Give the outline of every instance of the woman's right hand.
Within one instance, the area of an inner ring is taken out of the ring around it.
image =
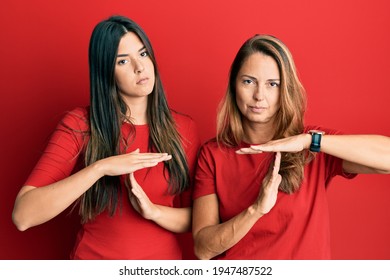
[[[270,178],[268,182],[263,182],[263,184],[258,197],[254,205],[254,208],[261,216],[268,213],[272,209],[276,203],[278,191],[278,188],[281,182],[282,178],[280,174],[279,174],[281,158],[281,153],[277,151],[275,158],[273,170]]]
[[[273,169],[269,180],[263,181],[263,185],[255,202],[247,208],[230,219],[221,223],[219,212],[219,200],[215,193],[199,197],[194,200],[193,209],[193,224],[192,228],[194,240],[194,252],[198,259],[211,259],[236,245],[239,241],[243,239],[250,230],[259,220],[263,215],[268,213],[274,206],[277,200],[278,188],[282,178],[279,173],[281,158],[280,152],[277,152],[275,158]]]
[[[129,174],[141,169],[156,166],[158,163],[169,160],[173,157],[165,153],[139,153],[139,149],[137,149],[131,153],[113,156],[100,160],[95,163],[96,167],[101,171],[103,175],[110,176],[117,176],[125,174]]]

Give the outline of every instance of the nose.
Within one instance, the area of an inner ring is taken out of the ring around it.
[[[141,73],[144,69],[144,67],[143,63],[139,60],[136,59],[134,62],[134,72],[137,74]]]
[[[253,98],[257,101],[263,100],[265,95],[265,89],[261,86],[257,86],[253,94]]]

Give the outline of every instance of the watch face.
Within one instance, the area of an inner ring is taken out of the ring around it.
[[[308,133],[313,134],[321,134],[321,135],[325,134],[325,132],[320,130],[309,130]]]

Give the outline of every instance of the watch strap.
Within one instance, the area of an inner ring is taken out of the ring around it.
[[[312,137],[312,141],[310,147],[310,151],[315,152],[320,152],[321,145],[322,133],[311,133]]]

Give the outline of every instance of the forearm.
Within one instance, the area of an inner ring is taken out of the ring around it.
[[[159,205],[155,205],[157,209],[157,214],[151,220],[160,226],[170,231],[177,233],[182,233],[190,230],[191,220],[191,214],[192,212],[190,207],[184,208],[176,208],[165,206]]]
[[[255,210],[253,206],[250,207],[231,219],[223,223],[214,225],[207,226],[194,233],[195,251],[195,255],[200,259],[210,259],[224,252],[232,247],[240,241],[249,231],[262,215]]]
[[[372,168],[385,173],[390,173],[390,138],[385,136],[377,135],[324,135],[321,144],[321,151],[328,154],[338,157],[344,160],[352,162]]]
[[[96,165],[91,165],[72,175],[58,182],[42,187],[37,188],[26,186],[22,189],[16,200],[12,216],[13,221],[19,230],[25,230],[29,228],[43,223],[53,218],[62,212],[76,200],[87,190],[102,176],[98,166]]]

